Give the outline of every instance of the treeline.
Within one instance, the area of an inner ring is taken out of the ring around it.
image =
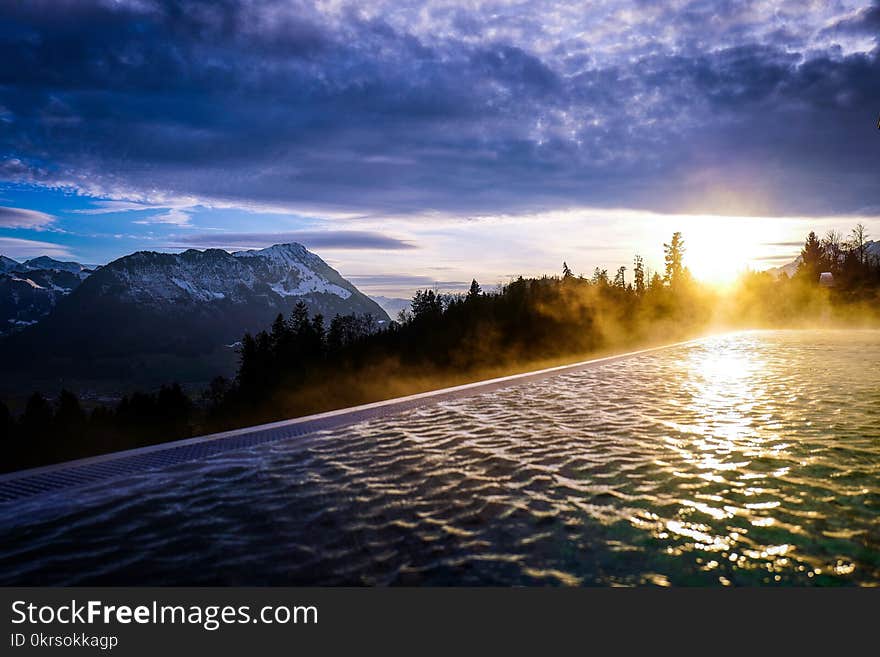
[[[6,445],[3,469],[15,469],[339,408],[653,343],[670,342],[698,334],[720,318],[728,327],[787,326],[813,322],[834,312],[877,317],[880,265],[868,256],[864,229],[861,242],[808,236],[796,275],[776,278],[767,273],[746,274],[734,293],[724,298],[694,281],[684,264],[685,244],[679,232],[665,245],[664,271],[651,273],[637,255],[629,277],[625,266],[612,273],[597,267],[590,276],[578,275],[564,262],[561,275],[519,279],[485,292],[475,280],[466,294],[442,294],[430,289],[416,291],[410,308],[389,325],[380,326],[371,316],[310,316],[305,304],[298,304],[289,316],[279,316],[268,330],[241,338],[239,367],[234,379],[215,378],[198,399],[190,399],[177,384],[154,393],[129,395],[113,408],[99,407],[87,413],[69,391],[52,402],[34,394],[17,419],[0,403],[0,436]],[[823,271],[833,273],[834,286],[818,282]]]
[[[191,436],[197,425],[198,415],[196,405],[177,383],[159,388],[155,393],[137,392],[124,398],[114,407],[98,406],[90,411],[86,410],[73,392],[63,390],[55,400],[50,400],[36,392],[28,399],[22,412],[18,417],[14,417],[6,405],[0,400],[0,440],[4,446],[3,470],[14,470],[96,454],[137,447]]]
[[[665,272],[649,275],[640,256],[635,258],[630,283],[622,266],[612,275],[597,267],[591,276],[578,276],[563,262],[562,275],[530,279],[520,278],[486,293],[474,279],[467,294],[441,294],[429,289],[417,291],[408,310],[389,326],[379,331],[370,318],[335,317],[326,330],[321,316],[309,318],[305,306],[297,306],[289,318],[278,316],[271,329],[242,339],[240,368],[234,381],[216,379],[211,386],[208,425],[216,430],[342,407],[510,372],[544,363],[604,352],[653,341],[669,341],[701,331],[711,319],[711,293],[696,284],[684,264],[685,245],[681,233],[676,233],[666,248]]]
[[[869,251],[870,242],[864,224],[857,224],[845,240],[838,231],[830,231],[821,240],[814,232],[810,232],[800,253],[800,262],[796,275],[811,283],[819,281],[822,273],[830,273],[834,288],[849,299],[865,296],[872,297],[880,286],[880,256],[872,255]]]
[[[784,273],[776,277],[768,272],[752,272],[743,276],[722,309],[723,319],[729,324],[756,327],[766,326],[787,327],[843,324],[847,325],[876,324],[880,318],[880,258],[869,251],[870,242],[864,226],[858,223],[846,239],[833,230],[820,239],[814,231],[809,233],[801,250],[797,269],[791,277]]]

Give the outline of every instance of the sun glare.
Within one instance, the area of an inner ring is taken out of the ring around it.
[[[751,217],[694,216],[678,216],[662,222],[666,231],[679,230],[684,234],[686,247],[685,262],[694,277],[703,282],[723,287],[733,284],[741,274],[750,269],[761,270],[793,260],[797,254],[797,247],[792,245],[800,238],[801,228],[785,220]],[[775,261],[767,257],[780,256]]]
[[[708,232],[694,234],[686,241],[687,249],[686,261],[693,275],[699,280],[716,285],[726,285],[735,281],[737,277],[745,271],[742,254],[752,252],[759,246],[751,243],[741,235],[735,233],[725,235],[720,244],[718,235]]]

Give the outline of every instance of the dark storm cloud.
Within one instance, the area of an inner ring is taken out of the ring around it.
[[[85,193],[123,198],[186,196],[235,203],[376,214],[522,212],[583,205],[677,211],[809,214],[859,212],[880,205],[876,116],[880,108],[878,49],[865,51],[849,40],[877,33],[877,6],[816,13],[795,2],[598,3],[596,7],[554,2],[452,8],[416,2],[356,3],[324,12],[310,2],[187,1],[33,1],[0,7],[0,179],[75,186]]]
[[[378,233],[366,231],[295,231],[276,233],[225,233],[186,235],[178,239],[178,245],[205,247],[232,248],[261,248],[283,243],[299,243],[311,248],[350,250],[404,250],[417,248],[409,242]]]

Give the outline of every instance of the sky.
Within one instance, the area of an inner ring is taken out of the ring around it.
[[[880,239],[880,49],[880,1],[751,1],[622,0],[618,2],[468,1],[31,0],[0,4],[0,253],[20,260],[42,254],[97,265],[137,250],[175,251],[190,248],[259,248],[280,242],[301,241],[370,295],[409,296],[418,287],[460,290],[475,276],[486,288],[515,276],[559,273],[564,259],[577,274],[628,266],[637,252],[655,269],[662,265],[662,245],[676,229],[684,233],[692,271],[704,280],[728,281],[745,268],[761,269],[791,261],[808,230],[847,232],[858,221]]]

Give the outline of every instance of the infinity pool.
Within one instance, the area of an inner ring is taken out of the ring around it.
[[[0,505],[0,584],[176,584],[631,585],[880,584],[880,331],[746,332],[716,337],[534,382],[428,406],[299,439],[275,442],[162,469]]]

